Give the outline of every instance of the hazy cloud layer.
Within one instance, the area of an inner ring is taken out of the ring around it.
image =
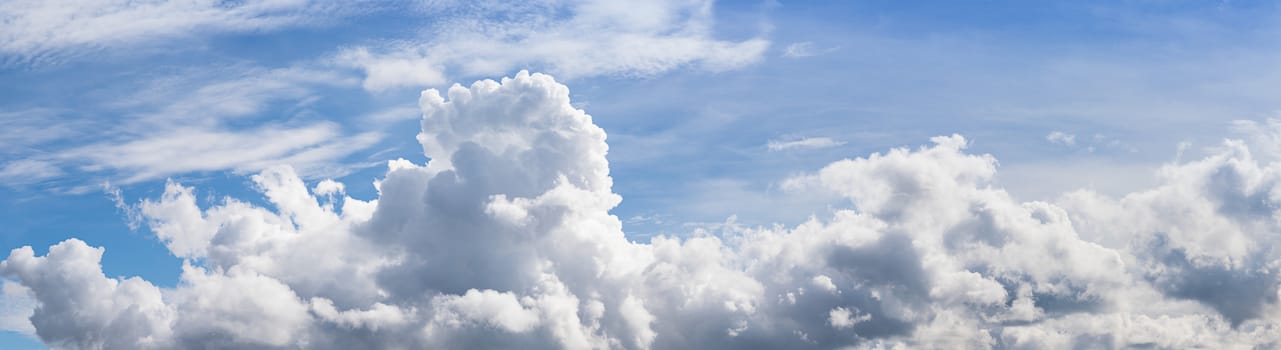
[[[373,201],[345,197],[343,187],[328,181],[309,187],[288,167],[271,168],[251,178],[272,205],[265,207],[230,198],[202,209],[192,188],[169,182],[162,196],[136,205],[144,221],[173,254],[186,260],[178,287],[161,289],[140,278],[108,278],[100,267],[103,251],[71,238],[38,257],[30,247],[15,249],[0,266],[0,274],[22,284],[5,284],[3,326],[34,331],[46,343],[59,348],[656,348],[1109,348],[1128,347],[1184,348],[1273,347],[1279,342],[1277,252],[1271,233],[1280,230],[1281,167],[1256,161],[1242,142],[1229,142],[1204,159],[1164,166],[1159,186],[1115,198],[1087,191],[1064,194],[1056,203],[1017,201],[995,184],[996,158],[966,152],[968,141],[959,135],[934,137],[931,144],[838,161],[786,181],[794,189],[827,193],[847,200],[843,207],[794,227],[742,227],[728,223],[715,231],[697,230],[687,237],[655,237],[650,243],[629,242],[618,219],[608,213],[622,199],[612,192],[605,132],[569,102],[569,90],[546,75],[521,73],[512,78],[424,92],[419,102],[424,116],[418,138],[430,163],[392,160]],[[29,326],[9,316],[31,312]]]

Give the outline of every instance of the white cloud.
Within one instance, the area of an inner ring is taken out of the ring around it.
[[[18,127],[0,131],[0,140],[13,140],[18,147],[9,150],[19,158],[0,166],[0,177],[10,185],[25,185],[62,180],[68,172],[126,184],[194,172],[230,170],[241,173],[257,172],[273,165],[287,164],[307,178],[338,176],[369,164],[354,164],[344,159],[382,140],[382,130],[348,131],[337,123],[313,120],[308,105],[319,88],[356,86],[359,82],[350,76],[301,67],[270,69],[234,66],[204,72],[192,70],[148,81],[138,88],[108,102],[102,107],[121,116],[113,123],[92,126],[80,121],[85,116],[68,116],[46,110],[34,110],[13,114],[0,114],[0,118],[11,118]],[[293,103],[292,115],[263,118],[272,104]],[[24,139],[22,134],[38,130],[55,130],[49,133],[34,132],[35,139]],[[388,116],[371,116],[384,125]],[[403,109],[384,112],[405,113]]]
[[[361,85],[370,91],[444,83],[447,72],[463,75],[494,74],[529,65],[543,65],[568,77],[607,74],[648,76],[687,65],[713,71],[735,68],[756,61],[769,43],[762,39],[728,41],[713,39],[711,2],[702,1],[628,3],[593,2],[511,4],[434,2],[417,9],[437,22],[423,40],[345,49],[324,62],[300,63],[277,69],[240,66],[190,69],[151,81],[112,98],[94,112],[119,116],[110,123],[91,122],[97,116],[71,115],[49,118],[44,114],[77,112],[36,110],[0,114],[12,127],[0,132],[0,139],[14,146],[5,150],[24,162],[6,162],[0,174],[11,185],[76,186],[74,192],[93,187],[57,181],[67,172],[124,184],[202,171],[259,171],[272,164],[288,163],[305,177],[338,176],[369,164],[352,164],[348,157],[380,141],[378,132],[358,132],[319,122],[305,104],[319,100],[318,89]],[[98,50],[125,47],[208,33],[263,31],[286,26],[307,25],[355,11],[354,7],[288,0],[236,2],[113,1],[72,4],[61,2],[19,1],[0,5],[1,28],[0,55],[27,61],[55,60]],[[392,108],[364,117],[383,127],[391,121],[419,116],[403,108]],[[262,114],[282,103],[295,103],[296,107],[270,119],[291,121],[277,125]],[[363,80],[341,69],[334,70],[334,64],[358,67],[364,71]]]
[[[330,179],[319,181],[312,190],[313,193],[318,196],[331,196],[337,194],[342,194],[345,190],[345,185]]]
[[[368,49],[363,47],[349,50],[341,53],[337,58],[338,62],[349,65],[359,67],[364,70],[365,76],[363,87],[370,91],[380,91],[392,88],[406,86],[428,86],[440,84],[445,82],[445,78],[439,63],[435,63],[424,57],[419,57],[410,53],[399,53],[391,55],[380,55],[376,56],[370,53]]]
[[[365,70],[364,87],[375,91],[398,87],[418,87],[442,83],[449,76],[495,75],[530,66],[540,67],[564,78],[604,75],[650,76],[681,67],[689,66],[710,71],[722,71],[738,68],[759,61],[770,42],[761,38],[733,41],[714,39],[712,2],[707,0],[681,0],[630,2],[594,0],[590,1],[551,1],[514,4],[508,3],[437,2],[423,8],[424,12],[445,16],[419,40],[404,41],[378,47],[353,47],[337,55],[336,61]]]
[[[292,103],[302,108],[316,94],[316,90],[326,87],[354,87],[358,81],[353,76],[300,65],[273,69],[239,66],[193,69],[186,69],[173,75],[147,81],[139,90],[109,103],[108,108],[136,108],[142,110],[129,114],[139,114],[127,126],[133,134],[145,131],[136,129],[160,127],[164,128],[220,125],[231,120],[238,120],[257,115],[274,103]]]
[[[785,49],[783,55],[784,57],[795,58],[808,57],[816,55],[813,43],[811,42],[799,42],[788,45]]]
[[[160,289],[139,278],[111,279],[102,274],[100,264],[103,249],[90,247],[82,241],[71,239],[50,247],[46,256],[36,257],[30,247],[15,249],[5,261],[0,263],[0,273],[19,280],[31,290],[39,304],[30,319],[39,337],[52,347],[65,348],[149,348],[165,347],[170,339],[173,314],[172,307],[163,302]]]
[[[127,183],[160,178],[174,174],[231,169],[240,172],[255,172],[276,164],[289,164],[308,175],[341,174],[343,170],[331,168],[333,160],[369,146],[381,138],[379,133],[368,133],[349,136],[343,135],[337,125],[324,122],[296,127],[268,126],[254,129],[230,131],[218,130],[184,129],[168,130],[162,134],[123,143],[93,144],[70,150],[58,155],[62,160],[83,162],[85,171],[111,171],[127,175],[120,182]]]
[[[30,159],[20,159],[8,163],[0,168],[0,180],[9,186],[33,183],[59,176],[63,171],[50,162]]]
[[[399,121],[415,120],[421,118],[422,112],[417,106],[409,105],[401,106],[392,107],[362,116],[361,120],[379,124],[384,124]]]
[[[414,310],[404,311],[396,307],[376,302],[369,310],[354,310],[338,311],[331,300],[318,297],[311,299],[312,312],[319,318],[347,329],[368,329],[372,331],[377,331],[381,328],[399,326],[408,321],[406,314]]]
[[[829,47],[821,49],[817,48],[813,42],[806,41],[802,42],[797,42],[790,44],[784,48],[782,55],[783,57],[796,59],[799,58],[811,57],[829,53],[839,50],[841,47]]]
[[[58,120],[62,111],[49,109],[30,109],[21,111],[5,112],[0,112],[0,122],[6,126],[0,133],[0,144],[6,145],[0,154],[19,154],[47,147],[48,144],[54,141],[64,140],[77,134],[78,130],[86,128],[89,122],[73,120],[62,120],[57,123],[51,123],[50,120]]]
[[[838,293],[839,291],[838,287],[834,284],[833,280],[829,277],[824,275],[815,276],[811,281],[814,286],[824,291],[831,293]]]
[[[1051,131],[1045,138],[1048,142],[1064,146],[1075,149],[1079,146],[1088,153],[1118,152],[1137,153],[1137,148],[1119,139],[1097,133],[1090,137],[1086,137],[1078,142],[1077,135],[1060,131]]]
[[[57,244],[42,258],[29,247],[15,249],[0,266],[0,275],[19,281],[40,304],[30,320],[40,338],[55,347],[155,348],[502,348],[803,348],[1184,347],[1221,348],[1263,346],[1281,341],[1275,262],[1281,260],[1268,233],[1277,232],[1281,166],[1258,163],[1241,142],[1229,142],[1205,159],[1164,166],[1158,186],[1114,198],[1082,189],[1052,202],[1018,202],[996,184],[996,158],[967,153],[968,141],[959,135],[935,137],[930,145],[837,161],[795,181],[845,199],[849,204],[795,226],[747,227],[730,222],[680,238],[660,236],[645,244],[626,239],[620,220],[609,213],[622,199],[612,192],[604,131],[570,103],[568,89],[547,75],[521,73],[512,78],[424,92],[420,101],[424,116],[419,139],[431,161],[423,166],[395,159],[369,202],[347,197],[330,185],[308,186],[290,167],[272,167],[251,178],[270,204],[260,206],[229,198],[202,209],[189,188],[172,182],[161,197],[138,206],[150,227],[173,254],[186,260],[179,286],[160,289],[141,279],[107,279],[99,267],[103,250],[73,239]]]
[[[323,21],[325,16],[341,14],[339,6],[302,0],[277,0],[230,2],[210,1],[171,1],[159,0],[137,1],[119,0],[97,1],[67,1],[13,0],[0,5],[0,55],[9,54],[9,61],[41,62],[61,60],[70,55],[140,44],[148,41],[180,38],[202,33],[245,32],[268,30],[286,26],[304,25]]]
[[[537,310],[527,309],[512,293],[501,293],[491,290],[480,291],[472,289],[460,296],[448,296],[436,299],[434,308],[438,310],[432,322],[437,323],[443,323],[441,327],[456,328],[463,328],[478,324],[496,327],[507,332],[520,333],[529,331],[540,324],[540,316]],[[532,303],[532,299],[526,299],[526,302]]]
[[[308,305],[298,298],[294,291],[277,279],[246,269],[233,268],[227,271],[210,273],[201,269],[185,266],[182,275],[184,287],[173,292],[176,307],[183,314],[173,322],[174,332],[187,336],[179,342],[188,347],[206,346],[212,343],[258,345],[280,347],[297,344],[306,344],[302,337],[313,316],[308,311]]]
[[[1064,145],[1069,146],[1074,146],[1076,143],[1076,135],[1059,131],[1053,131],[1046,136],[1046,140],[1052,143]]]
[[[1272,117],[1274,118],[1267,118],[1261,121],[1247,120],[1235,120],[1229,123],[1231,131],[1232,131],[1244,137],[1244,140],[1249,143],[1250,148],[1256,151],[1256,156],[1268,161],[1281,160],[1281,118]]]
[[[787,141],[775,140],[770,140],[767,144],[767,148],[771,151],[781,151],[799,149],[818,149],[835,147],[846,144],[842,141],[838,141],[825,137],[809,137],[796,140]]]
[[[846,329],[853,328],[858,323],[870,320],[870,315],[857,315],[857,310],[852,311],[844,307],[837,307],[830,310],[829,315],[829,323],[834,327],[838,329]]]

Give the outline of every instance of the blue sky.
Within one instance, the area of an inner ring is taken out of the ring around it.
[[[685,237],[728,221],[747,226],[796,225],[844,205],[839,197],[787,190],[784,180],[816,171],[833,162],[898,147],[919,147],[938,135],[962,134],[972,143],[966,152],[997,157],[1000,171],[994,182],[1020,201],[1051,200],[1080,187],[1116,197],[1154,184],[1161,164],[1215,152],[1224,138],[1245,139],[1260,160],[1271,160],[1279,142],[1273,131],[1252,129],[1277,115],[1281,76],[1281,9],[1266,1],[1065,1],[1061,2],[739,1],[690,6],[654,3],[638,9],[607,5],[597,9],[553,3],[521,5],[392,2],[336,4],[219,2],[206,8],[160,5],[149,8],[84,9],[85,17],[68,16],[53,10],[76,11],[74,3],[37,6],[19,0],[0,7],[0,128],[0,251],[31,245],[39,257],[52,245],[73,237],[106,250],[100,266],[107,277],[138,276],[164,289],[178,286],[184,259],[174,255],[143,220],[131,217],[139,200],[160,198],[167,180],[194,187],[198,202],[207,207],[229,196],[260,205],[268,204],[249,176],[275,165],[290,164],[310,187],[325,178],[341,182],[352,199],[378,198],[373,182],[386,174],[388,159],[428,162],[418,141],[421,90],[512,76],[519,70],[549,73],[569,88],[571,100],[608,134],[610,174],[622,203],[612,209],[628,238],[643,243],[658,235]],[[40,348],[32,337],[11,330],[0,337],[6,346]]]

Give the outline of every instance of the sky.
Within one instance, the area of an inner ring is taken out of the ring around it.
[[[1268,1],[601,1],[128,1],[0,1],[0,254],[0,349],[266,348],[969,348],[1274,347],[1281,343],[1281,239],[1281,32],[1281,6]]]

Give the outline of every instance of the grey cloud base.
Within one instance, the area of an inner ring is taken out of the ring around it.
[[[1016,201],[995,185],[996,159],[967,153],[961,136],[936,137],[931,145],[835,162],[812,174],[789,179],[785,185],[792,190],[832,192],[848,199],[851,207],[791,228],[727,226],[722,232],[697,231],[689,238],[656,237],[649,244],[628,241],[611,209],[622,199],[611,191],[605,132],[570,104],[568,89],[547,75],[521,73],[512,78],[424,92],[420,101],[424,116],[419,140],[431,161],[424,166],[397,159],[377,186],[380,196],[371,202],[349,198],[331,181],[309,190],[290,168],[273,168],[252,178],[273,207],[262,207],[229,198],[210,208],[199,208],[192,189],[171,182],[162,197],[137,206],[150,228],[184,264],[181,283],[175,288],[159,288],[140,278],[108,279],[99,266],[103,250],[71,238],[38,257],[30,247],[16,248],[0,266],[0,275],[16,280],[37,303],[29,320],[39,338],[55,348],[621,348],[625,349],[760,348],[1175,348],[1273,347],[1278,345],[1278,252],[1273,243],[1281,225],[1281,169],[1255,161],[1243,144],[1232,142],[1205,159],[1164,167],[1160,186],[1114,199],[1085,190],[1066,194],[1056,203]]]

